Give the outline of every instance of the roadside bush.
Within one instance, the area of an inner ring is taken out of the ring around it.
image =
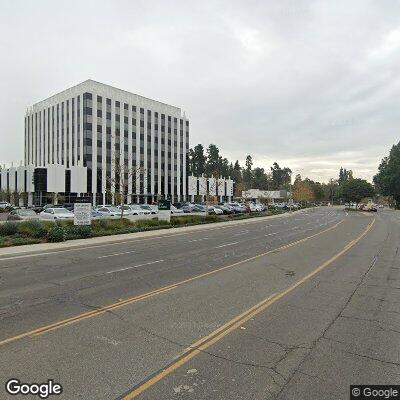
[[[93,230],[98,231],[111,231],[123,229],[134,226],[132,225],[134,224],[127,219],[103,219],[99,220],[96,220],[92,221],[92,226]]]
[[[135,227],[140,228],[154,227],[163,226],[169,226],[170,224],[169,222],[165,221],[160,221],[157,219],[153,219],[151,220],[139,220],[135,222]]]
[[[221,221],[221,217],[220,219],[217,215],[212,215],[204,216],[192,215],[194,216],[189,216],[175,217],[171,218],[171,224],[174,226],[178,226],[192,224],[198,224],[203,223],[216,222]]]
[[[18,230],[17,223],[13,222],[6,222],[2,224],[0,224],[0,236],[11,236],[16,234]]]
[[[66,230],[66,238],[68,239],[72,239],[87,238],[91,236],[92,231],[91,226],[76,226],[72,225],[65,228]]]
[[[11,245],[17,246],[33,244],[41,243],[40,239],[22,237],[18,237],[16,238],[11,239],[10,244]]]
[[[50,242],[62,242],[66,240],[66,230],[63,226],[59,225],[55,225],[49,229],[47,236],[47,240]]]
[[[46,238],[49,228],[44,222],[45,221],[38,221],[34,220],[32,221],[27,221],[21,222],[17,224],[18,233],[22,235],[22,236],[36,238]]]

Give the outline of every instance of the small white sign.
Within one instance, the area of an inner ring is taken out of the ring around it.
[[[74,203],[74,225],[91,225],[91,204],[89,203]]]
[[[171,218],[171,211],[169,210],[159,210],[158,213],[158,220],[161,221],[165,221],[170,222]]]

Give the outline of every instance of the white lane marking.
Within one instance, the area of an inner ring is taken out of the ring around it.
[[[208,237],[204,237],[204,238],[195,239],[191,240],[188,241],[190,242],[196,242],[210,239]]]
[[[249,233],[249,230],[245,230],[241,231],[233,235],[233,236],[237,236],[244,235]]]
[[[162,262],[165,260],[156,260],[158,261],[154,261],[141,264],[133,266],[120,269],[109,271],[105,273],[109,274],[114,273],[136,268],[148,265],[150,265]]]
[[[99,259],[106,258],[114,256],[122,255],[127,254],[134,253],[137,251],[129,251],[125,252],[115,253],[111,254],[97,257]]]
[[[273,233],[266,234],[263,236],[271,236],[279,234],[277,233],[279,232],[275,232]]]
[[[240,242],[231,242],[233,243],[229,243],[222,245],[217,246],[214,248],[221,248],[237,244]]]

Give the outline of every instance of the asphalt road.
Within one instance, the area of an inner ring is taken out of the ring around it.
[[[347,214],[338,208],[318,208],[285,217],[250,221],[232,226],[210,226],[195,232],[172,231],[167,236],[127,240],[121,243],[64,250],[41,255],[0,256],[0,398],[20,398],[6,395],[3,383],[14,376],[24,382],[43,382],[52,378],[63,386],[62,399],[114,399],[121,398],[160,399],[349,399],[349,384],[395,384],[400,382],[399,340],[400,336],[399,245],[400,215],[392,211],[381,211],[376,214],[353,212]]]

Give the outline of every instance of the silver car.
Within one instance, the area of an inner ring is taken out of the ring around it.
[[[60,208],[48,208],[40,213],[41,218],[49,220],[70,220],[74,218],[74,214],[68,210],[64,208],[58,207]]]

